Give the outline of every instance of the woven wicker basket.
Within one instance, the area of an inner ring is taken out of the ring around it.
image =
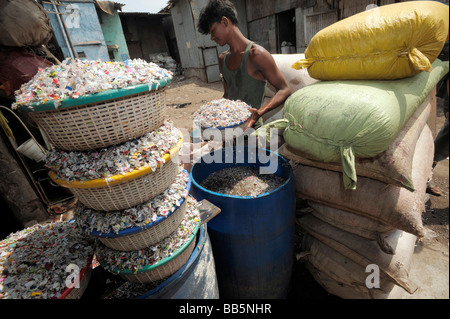
[[[68,188],[78,199],[82,203],[87,207],[95,210],[104,211],[111,211],[127,209],[150,200],[160,194],[170,186],[174,181],[178,172],[178,164],[170,158],[178,153],[184,140],[181,138],[175,147],[163,156],[165,164],[161,165],[153,172],[149,166],[137,169],[123,175],[116,175],[107,179],[99,179],[82,182],[78,181],[69,182],[57,178],[55,172],[50,172],[49,175],[52,180],[60,186]]]
[[[112,249],[120,251],[131,251],[143,249],[159,242],[168,236],[176,230],[184,219],[186,211],[186,200],[166,218],[162,217],[159,218],[154,222],[148,225],[144,228],[136,227],[128,231],[124,235],[111,233],[115,235],[117,236],[112,238],[111,234],[102,234],[98,236],[98,240],[106,246]],[[110,235],[107,237],[102,237],[102,235]],[[94,235],[91,232],[90,235]]]
[[[200,227],[200,222],[198,222],[188,241],[169,257],[167,257],[155,264],[146,266],[142,269],[135,272],[128,270],[117,271],[117,269],[111,270],[115,273],[117,273],[125,280],[138,283],[149,283],[167,278],[174,273],[184,265],[191,255],[194,249],[196,241],[195,239]],[[110,268],[102,264],[106,269]]]
[[[58,108],[53,107],[51,101],[31,108],[23,106],[18,110],[29,112],[30,117],[45,133],[50,143],[57,148],[69,151],[82,151],[105,147],[125,142],[131,139],[137,138],[160,127],[166,118],[165,84],[170,80],[161,80],[159,85],[154,90],[152,85],[144,84],[124,89],[112,90],[74,99],[63,100]]]

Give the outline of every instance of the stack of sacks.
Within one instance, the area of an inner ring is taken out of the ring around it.
[[[432,132],[426,124],[431,109],[429,94],[448,70],[448,64],[436,59],[444,44],[448,31],[448,6],[432,1],[414,1],[384,6],[361,13],[332,25],[316,34],[305,53],[306,59],[294,65],[308,67],[309,74],[320,81],[297,91],[286,101],[283,111],[284,119],[267,124],[265,128],[284,128],[283,134],[286,144],[280,148],[280,153],[292,161],[297,196],[307,199],[313,213],[299,218],[298,223],[306,233],[304,243],[306,264],[317,281],[329,292],[343,298],[398,298],[405,290],[412,294],[417,288],[407,277],[416,239],[425,235],[420,214],[424,211],[426,183],[432,166],[434,149]],[[379,288],[367,283],[367,267],[374,265],[379,268]],[[389,38],[388,34],[397,36],[402,35],[405,40]]]

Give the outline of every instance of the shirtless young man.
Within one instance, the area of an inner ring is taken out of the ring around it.
[[[291,92],[286,80],[278,68],[272,56],[266,49],[244,37],[238,27],[237,13],[233,4],[227,0],[210,0],[208,4],[201,10],[198,26],[199,33],[211,35],[211,39],[221,46],[229,45],[230,49],[219,56],[219,65],[223,80],[224,93],[223,97],[232,100],[241,100],[251,106],[252,115],[248,121],[244,131],[250,127],[257,128],[262,125],[262,115],[276,108],[285,102]],[[264,105],[262,105],[267,80],[276,90],[276,94]]]

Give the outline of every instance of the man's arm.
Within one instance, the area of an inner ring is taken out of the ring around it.
[[[257,120],[264,114],[276,108],[285,102],[286,99],[291,95],[291,91],[284,76],[278,68],[271,54],[262,47],[256,46],[250,52],[250,58],[251,64],[249,67],[249,74],[256,78],[266,80],[276,89],[276,93],[269,101],[258,110],[258,109],[251,108],[252,115],[245,129],[252,127]]]

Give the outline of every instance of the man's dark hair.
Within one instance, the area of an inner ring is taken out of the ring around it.
[[[198,31],[201,33],[206,35],[209,34],[210,27],[216,22],[220,22],[223,16],[227,17],[234,25],[238,25],[237,14],[236,8],[233,3],[228,0],[210,0],[206,6],[201,10],[198,25]]]

